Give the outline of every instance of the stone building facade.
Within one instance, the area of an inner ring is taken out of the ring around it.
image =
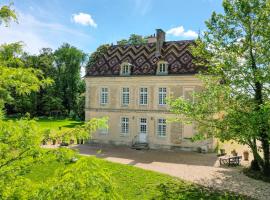
[[[192,62],[193,58],[188,49],[188,48],[194,41],[183,41],[165,42],[165,33],[160,29],[158,29],[156,35],[152,36],[147,44],[135,46],[131,45],[123,46],[116,45],[109,48],[106,54],[102,56],[94,66],[89,66],[85,79],[86,83],[86,101],[85,110],[86,120],[96,117],[108,116],[108,129],[102,129],[97,131],[92,137],[92,141],[100,143],[106,143],[126,145],[131,145],[135,142],[147,143],[150,148],[178,148],[186,150],[195,150],[199,147],[206,148],[213,148],[213,141],[211,140],[197,142],[193,143],[190,139],[195,133],[194,125],[189,125],[178,122],[173,122],[175,115],[169,112],[169,108],[166,102],[167,97],[183,97],[193,101],[191,93],[202,89],[202,82],[194,75],[198,72],[198,68]]]

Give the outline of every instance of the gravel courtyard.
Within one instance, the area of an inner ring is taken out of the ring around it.
[[[82,155],[93,155],[114,162],[131,165],[145,169],[159,172],[171,175],[185,180],[194,182],[203,185],[213,187],[218,189],[234,191],[243,194],[250,196],[257,199],[266,200],[270,200],[270,183],[267,183],[246,177],[241,171],[241,167],[233,167],[229,168],[225,167],[220,167],[216,154],[201,154],[193,152],[179,152],[155,150],[149,150],[145,151],[139,150],[134,150],[127,147],[115,147],[104,145],[92,146],[86,145],[73,146],[79,150]]]

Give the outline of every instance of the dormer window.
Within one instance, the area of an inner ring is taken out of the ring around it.
[[[124,63],[122,63],[121,66],[121,70],[120,75],[121,75],[125,76],[130,75],[131,68],[131,64],[126,62]]]
[[[157,74],[160,75],[168,74],[168,63],[164,61],[159,61],[157,65],[158,65],[157,70]]]

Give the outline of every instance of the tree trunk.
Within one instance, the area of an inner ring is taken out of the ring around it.
[[[254,76],[255,94],[256,112],[261,115],[260,122],[258,123],[262,125],[262,128],[261,126],[257,127],[260,128],[259,132],[261,140],[260,138],[260,140],[262,144],[263,152],[264,156],[262,168],[265,176],[270,176],[270,171],[269,152],[269,138],[267,134],[267,133],[269,130],[269,126],[267,125],[268,121],[264,119],[263,115],[264,114],[260,112],[261,108],[261,107],[264,103],[263,94],[263,84],[256,78],[258,69],[256,64],[256,60],[254,55],[253,53],[252,44],[250,47],[250,51],[251,65],[253,72]],[[250,42],[252,42],[252,36],[250,39]]]
[[[262,140],[262,145],[264,157],[264,161],[263,172],[265,176],[270,176],[270,169],[269,154],[269,141],[267,135],[263,137]]]
[[[257,146],[256,141],[256,140],[254,137],[253,140],[248,142],[248,144],[252,151],[254,159],[251,164],[251,166],[250,166],[252,170],[259,171],[262,169],[263,169],[264,163],[263,158],[259,155]]]

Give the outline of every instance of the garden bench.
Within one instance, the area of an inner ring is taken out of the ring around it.
[[[242,156],[223,156],[219,158],[220,166],[223,165],[233,166],[237,166],[240,165],[240,162],[242,158]]]

